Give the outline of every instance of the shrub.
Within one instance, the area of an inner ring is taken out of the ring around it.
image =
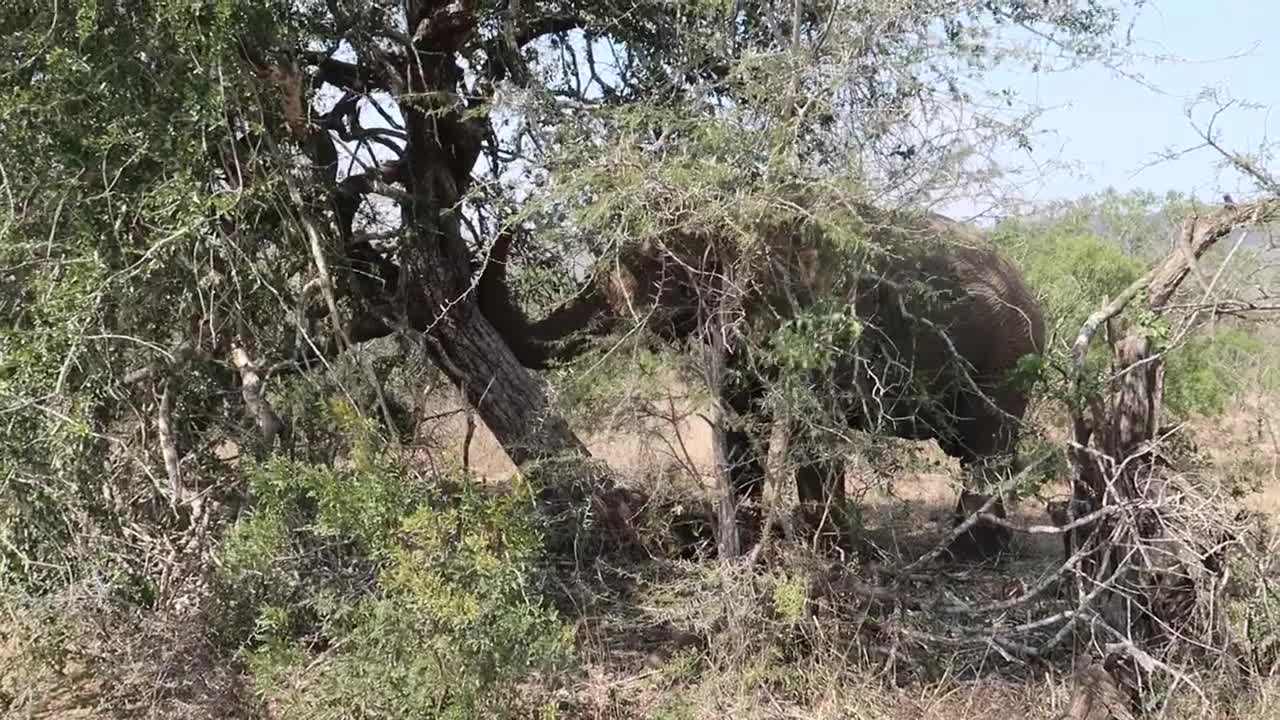
[[[554,611],[543,603],[535,581],[542,547],[528,491],[490,497],[467,482],[414,478],[365,439],[359,441],[349,468],[318,466],[278,459],[251,472],[254,507],[233,529],[222,549],[224,586],[232,597],[246,642],[243,653],[256,691],[286,718],[430,718],[502,716],[512,708],[512,686],[567,658],[568,638]]]
[[[1054,386],[1063,379],[1048,371],[1053,364],[1066,368],[1068,346],[1089,314],[1133,283],[1146,270],[1146,262],[1126,253],[1120,246],[1100,236],[1076,214],[1067,213],[1065,217],[1049,222],[1010,221],[1002,224],[993,232],[993,239],[1021,265],[1044,308],[1047,324],[1056,337],[1036,375],[1049,381],[1040,391],[1069,402],[1065,388]],[[1248,371],[1260,365],[1258,357],[1267,346],[1256,334],[1240,327],[1226,326],[1209,335],[1199,330],[1183,343],[1167,352],[1165,401],[1175,414],[1212,416],[1222,413],[1233,395],[1243,387]],[[1169,330],[1165,321],[1146,312],[1130,313],[1130,320],[1160,344],[1168,339]],[[1094,343],[1088,358],[1088,369],[1095,382],[1110,375],[1110,358],[1103,343]],[[1175,200],[1169,200],[1172,211],[1182,212]],[[1148,247],[1150,239],[1137,245]]]
[[[1167,354],[1165,400],[1169,408],[1180,414],[1218,415],[1222,413],[1231,399],[1243,386],[1249,369],[1257,364],[1267,349],[1263,340],[1241,328],[1225,327],[1210,335],[1197,336]]]

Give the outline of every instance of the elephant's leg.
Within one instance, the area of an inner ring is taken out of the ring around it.
[[[988,492],[998,487],[1015,465],[1015,451],[1019,435],[1017,423],[1013,418],[1022,416],[1025,405],[994,391],[991,397],[1004,411],[993,408],[986,400],[964,393],[951,403],[950,431],[945,438],[939,438],[939,444],[946,453],[958,460],[965,475],[966,485],[971,490]]]
[[[846,513],[846,494],[843,462],[836,458],[823,458],[804,463],[797,469],[796,476],[797,490],[805,525],[818,538],[820,546],[826,549],[837,546],[847,550],[851,548]]]
[[[850,547],[847,542],[846,499],[843,453],[834,451],[840,444],[826,442],[828,431],[819,429],[808,421],[794,418],[788,429],[790,454],[796,463],[795,479],[802,523],[810,537],[816,537],[824,550],[837,546]],[[823,388],[821,380],[814,382],[814,387]]]
[[[951,432],[938,440],[942,450],[960,462],[963,487],[953,515],[953,524],[958,524],[987,503],[993,493],[1000,493],[1000,482],[1010,460],[1016,435],[1011,433],[1005,418],[979,398],[968,398],[955,404]],[[980,520],[955,540],[949,550],[953,557],[972,559],[992,559],[1008,551],[1011,534],[1008,528]],[[986,512],[998,518],[1005,518],[1004,497],[997,497]]]
[[[760,456],[767,452],[767,440],[762,438],[753,443],[750,434],[740,430],[730,430],[725,433],[726,452],[729,465],[729,475],[736,501],[740,508],[749,512],[758,507],[762,499],[765,475],[764,465]]]
[[[730,484],[733,491],[744,547],[750,545],[759,534],[765,475],[764,462],[768,452],[768,435],[759,429],[767,426],[770,418],[762,405],[765,390],[759,381],[740,380],[725,387],[724,401],[737,417],[737,421],[725,430],[724,438]]]

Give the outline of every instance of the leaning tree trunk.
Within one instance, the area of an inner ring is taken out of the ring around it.
[[[470,256],[459,225],[460,200],[480,149],[482,127],[463,116],[464,104],[454,93],[462,74],[454,56],[473,32],[474,17],[464,4],[427,0],[417,0],[408,4],[409,27],[415,28],[413,43],[414,59],[409,64],[408,90],[417,101],[406,105],[406,183],[411,198],[404,209],[404,223],[410,237],[404,248],[399,294],[402,301],[400,313],[410,327],[420,328],[428,356],[464,395],[516,465],[567,454],[586,457],[585,447],[551,406],[545,384],[521,366],[507,344],[479,310],[471,284]]]
[[[471,303],[454,307],[448,316],[423,335],[428,355],[452,383],[457,386],[516,466],[535,461],[567,456],[588,456],[585,447],[550,401],[545,383],[522,366],[491,324]]]

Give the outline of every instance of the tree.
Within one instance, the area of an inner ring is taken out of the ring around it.
[[[849,202],[891,187],[893,204],[918,204],[947,190],[937,177],[980,179],[989,168],[971,150],[1010,137],[1004,126],[955,127],[937,123],[938,109],[970,103],[964,82],[981,76],[984,59],[998,60],[1002,28],[1024,28],[1074,44],[1081,56],[1104,50],[1120,12],[1093,2],[1042,7],[1018,0],[980,5],[922,2],[795,4],[562,3],[534,8],[485,2],[335,3],[333,2],[81,2],[73,14],[28,1],[6,5],[4,53],[4,154],[24,161],[5,167],[4,263],[8,270],[3,380],[12,430],[3,443],[12,505],[34,515],[10,525],[12,560],[31,570],[76,534],[57,508],[76,507],[110,527],[122,517],[162,517],[179,534],[206,528],[210,506],[238,506],[243,488],[214,450],[231,442],[256,456],[308,445],[290,411],[320,368],[349,367],[336,392],[363,386],[363,409],[396,436],[401,411],[363,347],[384,336],[397,342],[391,362],[420,352],[464,394],[516,463],[585,454],[538,378],[515,360],[522,338],[507,316],[486,315],[473,290],[494,239],[519,232],[524,259],[546,258],[553,277],[584,257],[605,261],[643,245],[656,217],[719,244],[717,261],[740,266],[739,280],[752,283],[771,244],[790,241],[795,221],[818,225],[838,247],[856,245],[863,222]],[[581,321],[582,298],[550,315]],[[93,491],[104,464],[119,487]],[[43,533],[61,535],[63,544],[39,543]]]
[[[1135,693],[1157,669],[1178,675],[1169,665],[1187,656],[1187,642],[1210,648],[1231,644],[1231,630],[1220,621],[1220,582],[1230,572],[1225,550],[1241,542],[1240,514],[1230,519],[1222,495],[1189,480],[1162,444],[1172,432],[1162,424],[1169,365],[1163,356],[1183,338],[1226,312],[1254,320],[1274,310],[1263,287],[1252,300],[1239,300],[1240,288],[1219,285],[1237,251],[1257,231],[1273,226],[1280,214],[1279,185],[1259,159],[1230,150],[1214,128],[1214,122],[1232,103],[1218,104],[1207,127],[1196,127],[1204,141],[1197,149],[1213,149],[1225,164],[1254,182],[1259,195],[1241,203],[1226,195],[1220,208],[1188,210],[1175,232],[1168,253],[1087,317],[1071,346],[1072,381],[1076,391],[1071,413],[1072,506],[1083,514],[1067,513],[1070,522],[1089,515],[1082,527],[1086,537],[1066,563],[1082,562],[1077,588],[1080,607],[1097,607],[1099,616],[1089,627],[1109,634],[1104,646],[1112,674],[1127,675]],[[1100,330],[1136,304],[1119,339],[1108,338],[1111,374],[1103,384],[1090,379],[1086,368],[1090,347]],[[1211,275],[1201,265],[1218,243],[1234,235],[1237,239]],[[1077,696],[1087,695],[1090,689],[1081,685]]]

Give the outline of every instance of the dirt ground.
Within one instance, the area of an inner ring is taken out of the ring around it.
[[[673,423],[654,421],[640,427],[597,431],[582,427],[577,429],[593,456],[604,461],[622,477],[651,480],[679,474],[708,488],[714,487],[710,428],[697,408],[679,399],[688,394],[677,386],[670,390],[678,419]],[[1185,428],[1216,471],[1245,475],[1254,489],[1241,499],[1242,506],[1280,517],[1280,405],[1274,398],[1249,397],[1240,399],[1222,416],[1194,421]],[[931,443],[918,443],[922,464],[933,464],[933,469],[906,473],[894,480],[894,496],[874,495],[867,498],[874,507],[907,506],[927,517],[939,508],[949,508],[955,500],[954,465]],[[438,458],[461,459],[466,423],[457,395],[445,389],[433,401],[430,417],[420,428],[420,439]],[[496,440],[478,421],[470,444],[471,469],[488,481],[502,481],[516,470]],[[1042,508],[1017,508],[1015,513],[1042,518]],[[849,469],[856,475],[861,469],[856,458]],[[1067,492],[1065,478],[1059,490]],[[855,476],[850,485],[859,484]]]

